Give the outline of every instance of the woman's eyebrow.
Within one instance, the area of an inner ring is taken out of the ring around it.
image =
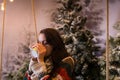
[[[41,43],[48,42],[46,40],[40,41],[39,40],[36,42]]]

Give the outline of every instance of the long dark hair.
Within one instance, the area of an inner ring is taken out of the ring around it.
[[[52,53],[50,55],[52,59],[53,63],[53,66],[57,68],[58,64],[60,63],[62,59],[70,55],[68,54],[62,39],[58,31],[52,28],[47,28],[40,31],[40,33],[43,33],[45,35],[46,39],[46,40],[48,43],[49,44],[53,47]]]

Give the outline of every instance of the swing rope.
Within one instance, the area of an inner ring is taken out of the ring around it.
[[[34,4],[34,0],[31,0],[32,8],[32,12],[34,20],[35,33],[36,37],[36,42],[38,39],[37,30],[36,21],[35,8]]]
[[[0,64],[0,79],[2,79],[2,58],[3,54],[4,42],[4,32],[5,34],[4,30],[5,26],[5,22],[6,10],[6,0],[2,1],[4,2],[4,9],[3,16],[2,29],[2,40],[1,44],[2,42],[1,46],[1,50],[0,61],[1,59]],[[31,0],[32,8],[32,12],[34,20],[34,25],[35,29],[36,41],[38,37],[37,32],[36,22],[36,18],[35,15],[36,17],[35,13],[34,0]]]
[[[106,27],[107,25],[106,30],[106,80],[109,80],[109,75],[110,77],[109,72],[109,65],[110,67],[109,62],[109,0],[106,0],[106,9],[107,7],[106,15],[107,13],[106,18],[107,23]]]
[[[6,13],[5,15],[6,11],[6,0],[3,1],[4,7],[3,17],[2,28],[2,40],[1,44],[2,42],[1,46],[1,50],[0,61],[1,59],[0,64],[0,79],[2,79],[2,58],[3,54],[2,56],[3,52],[4,42],[4,33],[5,23],[5,19]]]

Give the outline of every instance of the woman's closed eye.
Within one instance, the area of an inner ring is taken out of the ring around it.
[[[49,43],[45,40],[44,41],[40,41],[38,42],[44,45],[47,45]]]
[[[43,45],[47,45],[49,43],[47,41],[43,41],[42,43]]]

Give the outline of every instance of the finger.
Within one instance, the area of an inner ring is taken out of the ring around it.
[[[46,52],[46,47],[44,45],[40,44],[38,45],[38,49],[42,54],[42,52]]]
[[[37,43],[33,45],[32,48],[34,48],[38,46],[38,43]]]

